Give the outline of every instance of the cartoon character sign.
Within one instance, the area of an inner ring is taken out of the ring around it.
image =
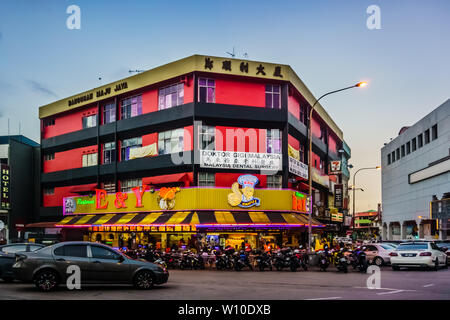
[[[175,194],[180,191],[180,187],[174,187],[170,188],[162,187],[158,193],[158,197],[157,200],[159,205],[161,209],[166,210],[170,210],[174,208],[175,204]]]
[[[249,208],[253,206],[260,206],[260,199],[254,197],[254,188],[259,182],[258,178],[252,175],[243,175],[238,178],[238,182],[233,183],[231,188],[232,192],[228,196],[228,203],[232,206],[238,206],[244,208]],[[242,185],[242,189],[238,188]]]

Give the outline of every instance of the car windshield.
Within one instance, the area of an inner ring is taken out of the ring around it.
[[[445,247],[450,248],[450,243],[437,243],[437,246],[441,248]]]
[[[428,248],[428,244],[426,243],[414,243],[412,244],[401,244],[396,248],[398,251],[415,250],[425,250]]]
[[[381,245],[380,245],[383,249],[387,250],[391,250],[395,248],[396,247],[390,246],[392,245],[383,244]]]

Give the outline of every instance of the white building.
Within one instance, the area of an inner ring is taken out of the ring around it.
[[[450,99],[410,127],[403,127],[397,137],[381,149],[382,179],[383,239],[394,240],[405,239],[416,236],[429,239],[434,238],[437,233],[440,239],[447,237],[446,222],[442,223],[431,219],[430,210],[430,201],[435,197],[441,199],[445,193],[450,192]]]

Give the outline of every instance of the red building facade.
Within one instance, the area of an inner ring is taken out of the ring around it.
[[[288,65],[195,55],[98,88],[40,107],[42,168],[41,181],[42,194],[40,216],[40,221],[60,221],[64,214],[64,199],[83,196],[92,197],[97,189],[105,190],[109,194],[132,192],[135,187],[157,190],[164,188],[231,188],[241,175],[255,176],[259,181],[254,187],[255,196],[258,190],[290,190],[304,195],[308,192],[307,113],[315,98]],[[313,141],[313,208],[322,207],[324,212],[329,209],[333,183],[339,183],[339,176],[328,174],[329,161],[340,159],[343,140],[343,133],[319,104],[311,122]],[[216,210],[234,213],[233,209],[222,206]],[[184,210],[196,210],[199,208],[180,208]],[[290,238],[287,243],[296,242]]]

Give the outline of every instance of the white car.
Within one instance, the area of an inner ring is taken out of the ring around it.
[[[447,268],[447,255],[433,242],[406,242],[400,244],[395,250],[390,253],[391,267],[392,265],[393,270],[398,270],[402,267],[423,267],[434,268],[436,271],[440,266]]]
[[[387,244],[381,243],[370,243],[366,245],[363,246],[367,249],[364,250],[366,254],[367,259],[369,262],[379,266],[385,265],[390,263],[390,253],[394,251],[396,249],[392,246]]]

